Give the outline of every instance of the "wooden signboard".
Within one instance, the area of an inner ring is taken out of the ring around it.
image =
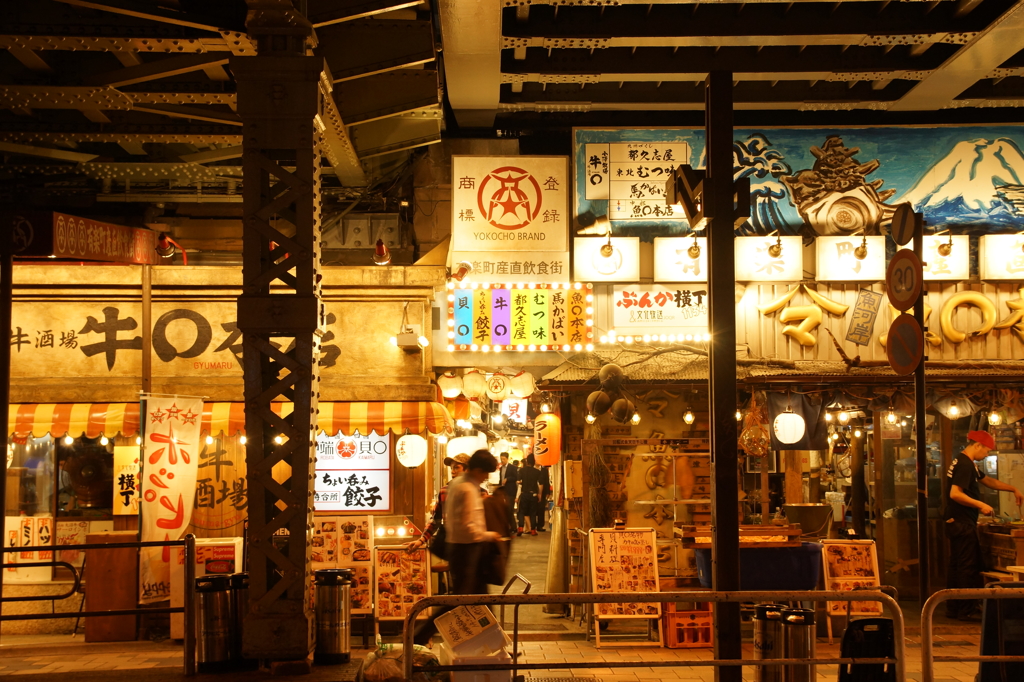
[[[655,530],[651,528],[609,529],[603,527],[590,530],[589,541],[592,586],[595,593],[608,592],[659,592]],[[594,604],[594,617],[598,620],[622,618],[641,619],[658,619],[658,641],[637,643],[661,646],[661,603],[625,603]],[[595,629],[596,645],[600,647],[600,627]]]
[[[429,595],[430,579],[429,552],[424,549],[407,551],[401,546],[379,546],[374,548],[374,558],[373,565],[376,577],[374,585],[374,612],[377,620],[404,620],[413,605]],[[420,614],[420,618],[427,618],[429,609]]]
[[[878,588],[880,584],[876,548],[874,540],[822,540],[823,550],[823,567],[826,591],[842,591],[869,588]],[[861,601],[852,602],[828,602],[827,611],[829,616],[846,615],[848,603],[853,615],[882,615],[882,606],[881,602]]]

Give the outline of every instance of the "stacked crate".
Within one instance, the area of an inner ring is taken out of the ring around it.
[[[708,602],[698,602],[685,605],[688,610],[681,610],[682,604],[669,602],[664,605],[663,617],[663,627],[666,647],[671,649],[688,648],[707,648],[713,646],[713,617],[712,604]]]

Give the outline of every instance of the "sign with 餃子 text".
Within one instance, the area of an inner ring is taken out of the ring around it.
[[[317,439],[317,447],[314,495],[314,507],[316,511],[342,511],[383,512],[390,511],[391,447],[390,434],[379,435],[372,433],[366,437],[358,434],[351,436],[340,434],[333,436],[320,435]]]
[[[512,273],[513,262],[523,271],[526,261],[531,261],[533,281],[567,281],[568,273],[565,269],[566,258],[559,258],[553,254],[568,254],[568,201],[569,179],[567,157],[496,157],[452,156],[452,262],[466,260],[492,264],[492,269],[509,268],[507,273],[492,272],[494,280],[506,275],[513,281],[517,275],[530,276],[531,272]],[[548,275],[538,274],[537,263],[543,263]],[[485,259],[476,254],[487,254]]]

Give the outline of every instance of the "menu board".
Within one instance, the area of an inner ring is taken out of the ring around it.
[[[822,540],[823,566],[825,581],[825,589],[831,591],[840,591],[879,587],[879,576],[875,542],[871,540]],[[828,616],[846,615],[848,602],[853,615],[880,615],[883,609],[881,603],[868,601],[838,602],[829,601],[827,609]]]
[[[314,529],[312,539],[312,558],[314,569],[327,568],[350,568],[353,572],[353,582],[351,588],[351,605],[352,613],[372,613],[372,549],[373,537],[369,516],[318,517],[314,521]]]
[[[589,538],[593,591],[597,593],[604,592],[659,592],[655,532],[653,528],[617,529],[592,529]],[[661,615],[661,603],[626,603],[594,604],[596,618],[655,618]]]
[[[374,567],[376,577],[374,595],[375,615],[378,620],[404,620],[413,605],[429,595],[430,578],[429,553],[424,548],[407,552],[403,546],[374,547]],[[419,617],[426,618],[428,614],[426,609]]]

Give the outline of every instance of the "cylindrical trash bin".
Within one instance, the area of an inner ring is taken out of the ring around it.
[[[808,659],[808,664],[797,664],[785,666],[784,682],[815,682],[815,667],[814,663],[816,635],[815,612],[809,609],[788,608],[783,610],[781,615],[784,645],[783,652],[785,658]]]
[[[351,588],[353,573],[350,569],[322,569],[315,572],[315,591],[316,641],[314,662],[328,664],[346,663],[350,660]]]
[[[230,663],[232,647],[232,633],[233,627],[229,577],[225,575],[210,575],[195,578],[196,603],[195,607],[196,629],[196,653],[199,672],[213,672],[223,668]]]
[[[249,578],[248,573],[243,572],[230,575],[230,586],[232,621],[233,626],[232,635],[232,658],[237,661],[242,661],[243,624],[245,616],[248,611],[248,600]]]
[[[781,658],[783,649],[782,612],[787,607],[777,604],[757,604],[753,619],[753,636],[754,658],[759,660]],[[783,673],[782,666],[759,665],[755,667],[755,682],[783,682]]]

